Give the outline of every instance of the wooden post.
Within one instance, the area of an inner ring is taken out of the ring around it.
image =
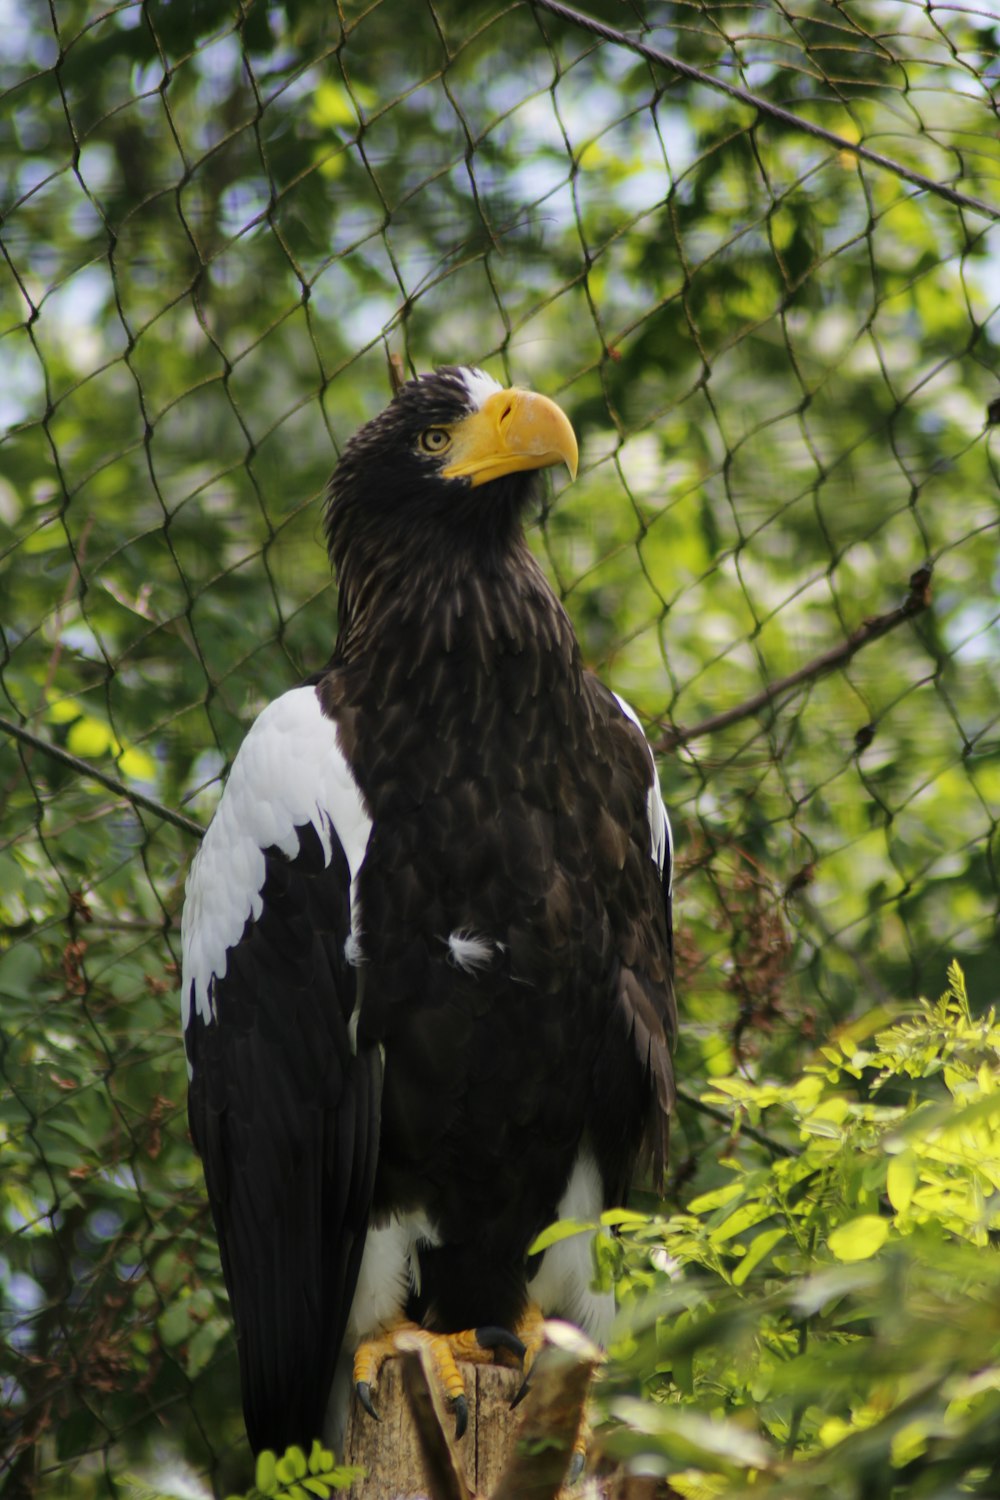
[[[368,1475],[349,1491],[351,1500],[411,1500],[417,1496],[438,1500],[438,1496],[429,1489],[426,1464],[418,1426],[418,1416],[404,1386],[404,1360],[394,1357],[383,1366],[375,1399],[381,1420],[374,1422],[355,1401],[352,1405],[345,1447],[345,1462],[366,1468]],[[508,1408],[522,1381],[519,1372],[494,1365],[462,1365],[469,1411],[467,1432],[458,1444],[451,1440],[451,1417],[443,1412],[443,1430],[464,1474],[468,1493],[489,1495],[513,1449],[521,1412]],[[426,1428],[426,1413],[420,1413],[421,1424]]]
[[[513,1412],[509,1405],[523,1381],[519,1371],[496,1365],[461,1365],[468,1402],[468,1428],[460,1443],[454,1442],[452,1417],[445,1407],[423,1349],[387,1361],[380,1374],[376,1400],[381,1419],[375,1423],[356,1402],[351,1405],[343,1460],[368,1472],[349,1492],[349,1500],[557,1500],[650,1500],[673,1493],[658,1482],[611,1473],[562,1489],[599,1352],[576,1329],[549,1324],[550,1343],[533,1370],[529,1395]]]

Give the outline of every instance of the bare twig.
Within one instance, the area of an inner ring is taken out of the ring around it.
[[[151,813],[185,832],[201,838],[205,831],[202,825],[146,795],[127,786],[124,782],[101,771],[89,763],[35,734],[23,726],[0,715],[0,729],[21,743],[61,764],[80,776],[96,782],[104,787],[118,798]]]
[[[824,128],[745,89],[721,79],[573,8],[556,0],[531,0],[534,5],[613,44],[627,48],[654,63],[671,69],[681,76],[706,87],[726,94],[780,123],[825,142],[839,151],[847,152],[880,169],[888,171],[924,191],[932,193],[955,205],[995,221],[1000,221],[1000,208],[974,196],[959,191],[913,170],[905,165]]]
[[[909,581],[910,592],[902,605],[882,615],[866,620],[841,643],[790,674],[771,683],[759,693],[732,708],[703,720],[691,727],[668,727],[656,742],[655,749],[665,752],[753,716],[775,700],[804,682],[814,680],[849,661],[860,650],[927,609],[931,601],[931,567],[929,563],[912,574]]]
[[[558,1322],[546,1323],[546,1348],[532,1369],[531,1384],[516,1450],[493,1493],[492,1500],[557,1500],[569,1466],[594,1373],[603,1358],[600,1352],[578,1329]]]
[[[406,374],[402,357],[397,353],[389,353],[388,358],[388,370],[391,393],[394,397],[406,381]]]

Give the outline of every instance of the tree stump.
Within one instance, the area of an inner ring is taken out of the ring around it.
[[[550,1344],[533,1368],[529,1395],[514,1411],[509,1407],[523,1380],[519,1371],[497,1365],[461,1365],[468,1403],[468,1426],[462,1441],[455,1443],[453,1417],[446,1409],[430,1369],[426,1351],[416,1349],[384,1364],[375,1398],[380,1420],[374,1421],[353,1402],[345,1440],[344,1462],[364,1468],[367,1474],[348,1491],[350,1500],[558,1500],[653,1500],[673,1492],[660,1482],[611,1472],[565,1489],[563,1485],[594,1371],[602,1356],[576,1329],[549,1324]]]
[[[355,1400],[352,1404],[345,1445],[345,1462],[366,1468],[367,1476],[348,1491],[352,1500],[415,1500],[415,1496],[438,1500],[430,1487],[416,1412],[405,1388],[403,1359],[394,1358],[387,1361],[381,1373],[375,1401],[381,1419],[375,1423]],[[521,1383],[520,1372],[497,1365],[464,1365],[459,1366],[466,1386],[469,1413],[467,1431],[459,1443],[452,1443],[471,1495],[490,1496],[514,1451],[517,1432],[524,1414],[520,1408],[510,1411],[510,1404]],[[443,1415],[444,1432],[450,1437],[452,1420],[446,1410]]]

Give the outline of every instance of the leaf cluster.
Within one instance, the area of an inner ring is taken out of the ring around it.
[[[715,1081],[703,1099],[731,1114],[732,1137],[709,1170],[719,1184],[694,1193],[677,1213],[630,1220],[619,1228],[618,1281],[624,1311],[602,1395],[607,1450],[642,1472],[662,1473],[683,1496],[935,1496],[995,1493],[1000,1400],[1000,1261],[994,1248],[1000,1223],[1000,1027],[995,1012],[971,1013],[961,969],[953,963],[943,997],[891,1015],[877,1012],[836,1032],[795,1079],[781,1082],[734,1075]],[[790,1152],[761,1163],[761,1149],[739,1133],[748,1120],[783,1142]]]
[[[337,1490],[348,1489],[362,1472],[350,1467],[336,1465],[333,1454],[316,1440],[308,1456],[300,1448],[294,1445],[279,1457],[267,1449],[257,1456],[254,1488],[249,1491],[246,1500],[264,1500],[267,1496],[279,1500],[330,1500]],[[229,1500],[240,1500],[239,1496]]]

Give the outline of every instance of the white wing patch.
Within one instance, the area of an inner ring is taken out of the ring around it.
[[[260,917],[265,873],[264,850],[275,846],[291,859],[300,852],[296,827],[311,825],[320,838],[327,866],[332,858],[331,826],[345,852],[351,875],[352,939],[360,920],[356,899],[356,881],[367,847],[372,822],[338,741],[336,725],[323,713],[314,687],[292,688],[262,711],[238,751],[219,805],[188,875],[182,923],[182,1021],[186,1030],[193,1006],[205,1024],[214,1020],[213,980],[225,977],[229,950],[240,941],[247,919]]]
[[[646,740],[646,747],[649,757],[652,781],[647,794],[647,814],[650,830],[650,852],[662,876],[666,866],[668,877],[668,893],[672,895],[673,863],[673,845],[671,825],[662,797],[652,749]],[[645,741],[645,734],[637,715],[628,703],[616,693],[613,695],[622,711],[639,729]]]

